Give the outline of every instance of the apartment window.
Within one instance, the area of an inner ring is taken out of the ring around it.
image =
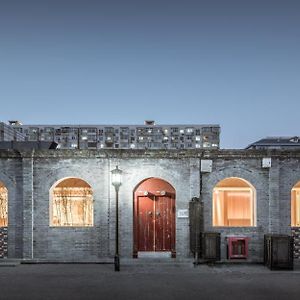
[[[292,188],[291,195],[291,226],[294,227],[300,227],[300,181]]]
[[[0,227],[7,227],[8,225],[8,191],[4,184],[1,181],[0,184]]]
[[[212,130],[212,128],[210,127],[203,127],[202,130],[202,132],[211,132]]]
[[[80,226],[84,227],[93,225],[93,192],[91,187],[88,183],[83,180],[79,178],[67,178],[60,181],[53,186],[50,190],[50,226],[72,227],[76,226]]]
[[[223,180],[218,183],[213,190],[213,226],[229,226],[227,227],[255,226],[255,218],[256,196],[256,192],[254,187],[250,183],[245,180],[241,178],[234,177],[230,177]]]

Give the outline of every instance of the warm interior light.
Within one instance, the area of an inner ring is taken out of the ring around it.
[[[0,181],[0,227],[7,227],[8,225],[8,194],[7,189]]]
[[[300,187],[296,187],[292,189],[291,194],[291,226],[296,227],[300,227]],[[300,182],[297,184],[300,185]]]
[[[80,179],[76,178],[68,178],[56,185],[56,186],[52,191],[51,218],[51,226],[93,226],[93,193],[91,187],[87,183]]]
[[[119,169],[117,165],[115,169],[111,171],[112,176],[111,181],[112,179],[112,184],[115,188],[119,188],[121,186],[122,182],[122,170]]]
[[[255,226],[254,214],[255,215],[254,207],[255,203],[255,192],[253,188],[241,179],[237,178],[231,178],[231,181],[227,178],[219,183],[214,189],[213,194],[213,226],[228,226],[232,227],[247,226]]]

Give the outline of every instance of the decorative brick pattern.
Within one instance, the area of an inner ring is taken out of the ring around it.
[[[294,259],[300,259],[300,228],[295,227],[293,228],[292,229],[292,235],[294,238]]]
[[[7,256],[8,249],[7,244],[7,234],[8,232],[7,227],[0,227],[0,258],[6,258]]]

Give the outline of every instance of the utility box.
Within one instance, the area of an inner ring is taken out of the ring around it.
[[[293,237],[287,235],[271,234],[265,234],[264,237],[264,264],[272,270],[284,269],[289,270],[293,270],[293,254],[294,242]]]
[[[228,257],[230,259],[247,259],[248,257],[248,244],[249,238],[247,237],[227,237]]]
[[[200,256],[201,246],[201,241],[200,237],[201,233],[203,230],[203,204],[200,200],[199,198],[194,197],[189,203],[189,215],[190,237],[190,251],[193,253],[195,257],[199,257]]]
[[[262,168],[271,168],[272,161],[271,158],[263,158],[262,161]]]
[[[212,171],[212,160],[204,159],[205,160],[201,160],[201,172],[204,173],[211,173]]]
[[[201,258],[205,260],[212,261],[219,261],[220,259],[220,252],[221,254],[220,248],[220,244],[221,234],[216,232],[203,232],[201,235]]]

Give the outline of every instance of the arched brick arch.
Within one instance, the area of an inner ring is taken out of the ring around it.
[[[238,177],[227,177],[217,183],[213,189],[212,204],[213,226],[245,227],[256,225],[256,191],[253,185],[245,179]]]
[[[66,177],[68,178],[63,178],[54,183],[50,189],[49,196],[50,194],[50,226],[73,226],[93,226],[93,191],[90,185],[84,180],[80,178],[76,177]]]

